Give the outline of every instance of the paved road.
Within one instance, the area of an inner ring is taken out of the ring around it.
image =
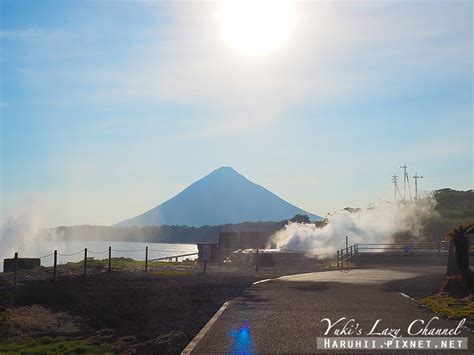
[[[445,268],[433,267],[419,267],[415,273],[412,268],[394,267],[383,270],[353,270],[349,272],[332,271],[299,275],[277,279],[255,285],[247,290],[244,295],[234,300],[208,332],[195,349],[193,354],[234,353],[299,353],[317,353],[316,338],[322,336],[326,330],[325,322],[320,322],[324,318],[330,318],[333,322],[342,317],[354,318],[366,334],[377,319],[382,319],[377,328],[381,330],[385,328],[401,329],[401,335],[406,335],[406,329],[411,322],[416,319],[430,320],[434,315],[416,305],[409,299],[394,291],[387,291],[386,281],[407,279],[422,275],[443,273]],[[453,328],[456,324],[447,320],[441,320],[434,323],[438,328]],[[470,349],[474,348],[474,338],[464,330],[462,336],[469,336]]]

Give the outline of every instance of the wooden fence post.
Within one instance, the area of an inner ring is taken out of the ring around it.
[[[147,245],[145,251],[146,251],[145,255],[146,253],[145,258],[145,272],[147,272],[148,264],[148,247]]]
[[[87,271],[87,248],[85,248],[84,251],[84,277],[86,277]]]
[[[108,251],[108,271],[110,274],[111,270],[111,246],[109,246]]]
[[[207,260],[204,260],[203,271],[204,274],[206,272],[207,264]]]
[[[14,259],[14,271],[13,284],[14,288],[16,288],[17,280],[18,261],[18,252],[15,252]]]
[[[57,273],[57,250],[54,250],[54,259],[53,276],[53,281],[56,281]]]
[[[255,270],[258,275],[259,269],[258,271],[259,265],[258,266],[259,258],[259,250],[257,247],[256,252],[255,268]]]
[[[340,267],[340,250],[337,250],[337,269],[341,268]]]

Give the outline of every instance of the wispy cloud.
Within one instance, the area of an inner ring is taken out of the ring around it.
[[[303,104],[319,105],[329,101],[344,101],[347,97],[366,99],[376,93],[379,97],[397,95],[411,87],[420,77],[434,80],[471,64],[470,35],[466,35],[466,19],[450,20],[446,13],[455,12],[455,7],[444,4],[418,5],[387,3],[370,6],[366,5],[365,4],[300,3],[298,23],[288,42],[281,50],[259,58],[245,58],[232,51],[223,40],[217,19],[215,3],[193,3],[171,7],[174,21],[166,26],[124,34],[129,42],[127,50],[119,60],[107,64],[87,65],[78,70],[46,67],[42,73],[36,69],[28,72],[31,79],[37,74],[43,83],[46,77],[57,79],[56,84],[69,87],[69,99],[91,102],[126,102],[135,103],[170,102],[182,105],[204,107],[207,112],[205,117],[197,116],[184,123],[183,137],[195,138],[234,133],[265,126],[281,118],[288,109]],[[79,49],[70,39],[80,38],[80,33],[67,34],[69,40],[59,41],[52,34],[26,30],[2,33],[7,37],[50,37],[52,51],[66,53]],[[155,5],[142,4],[159,13]],[[89,51],[101,49],[92,46]]]
[[[393,15],[391,6],[381,7],[374,13],[359,8],[338,12],[342,8],[305,3],[300,10],[299,24],[286,46],[281,51],[262,58],[242,58],[231,51],[222,40],[212,9],[207,6],[195,6],[194,11],[181,14],[176,26],[169,29],[168,35],[173,45],[150,49],[143,57],[144,61],[140,67],[132,69],[133,75],[127,75],[119,87],[134,88],[140,96],[191,104],[198,102],[208,106],[213,116],[203,122],[199,122],[201,129],[188,133],[194,136],[236,132],[267,124],[279,118],[285,110],[295,105],[310,102],[315,105],[331,100],[341,100],[354,95],[390,95],[403,89],[403,83],[395,72],[400,71],[415,78],[426,73],[426,60],[429,56],[431,68],[448,63],[454,57],[459,66],[459,54],[463,54],[469,63],[470,43],[465,41],[441,40],[447,35],[461,31],[463,27],[443,22],[441,13],[436,13],[428,26],[420,25],[419,20],[423,14],[416,9],[407,16],[399,12]],[[444,72],[457,69],[445,67]],[[398,61],[403,58],[403,65]],[[430,72],[430,77],[437,75]]]

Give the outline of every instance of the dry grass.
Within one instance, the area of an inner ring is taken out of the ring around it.
[[[451,297],[445,294],[437,294],[432,296],[420,299],[420,302],[424,305],[428,307],[438,314],[451,318],[458,319],[466,318],[469,322],[474,320],[474,294],[464,298],[457,298]]]
[[[64,334],[70,334],[80,332],[82,324],[80,319],[72,316],[64,312],[54,311],[48,308],[38,305],[33,305],[29,306],[17,307],[8,309],[7,314],[6,321],[9,331],[13,335],[23,335],[21,334],[36,335],[49,334],[53,332]]]

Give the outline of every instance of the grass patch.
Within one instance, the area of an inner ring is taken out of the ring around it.
[[[473,295],[463,298],[456,298],[443,294],[437,294],[432,296],[420,299],[419,301],[426,306],[438,314],[452,318],[460,319],[465,318],[470,321],[474,320],[474,297]]]
[[[335,260],[330,260],[326,263],[323,263],[324,259],[322,260],[318,260],[318,262],[314,264],[318,271],[319,270],[343,270],[347,269],[348,270],[357,268],[356,264],[352,262],[344,262],[344,268],[340,262],[340,266],[338,269],[337,261]]]
[[[136,260],[129,258],[121,257],[119,258],[111,258],[111,264],[112,268],[117,269],[144,268],[146,262]],[[104,259],[100,260],[96,259],[87,259],[87,266],[89,267],[108,268],[108,259]],[[69,266],[82,268],[84,264],[84,260],[77,262],[70,262],[66,264]]]
[[[131,258],[120,257],[118,258],[111,258],[111,265],[112,269],[117,269],[121,270],[128,269],[145,269],[145,261],[136,260]],[[198,264],[193,261],[176,262],[156,261],[148,261],[148,268],[157,267],[172,267],[177,266],[191,268]],[[96,259],[87,259],[87,266],[93,268],[95,267],[104,269],[108,269],[108,259],[104,259],[100,260]],[[83,260],[78,262],[70,262],[66,265],[83,269],[84,262]]]
[[[62,337],[52,338],[54,337],[41,337],[39,338],[30,338],[21,342],[1,343],[0,341],[0,354],[7,354],[30,353],[52,354],[65,353],[80,353],[89,354],[93,353],[110,354],[113,352],[114,348],[113,344],[102,344],[79,339],[69,339]]]

